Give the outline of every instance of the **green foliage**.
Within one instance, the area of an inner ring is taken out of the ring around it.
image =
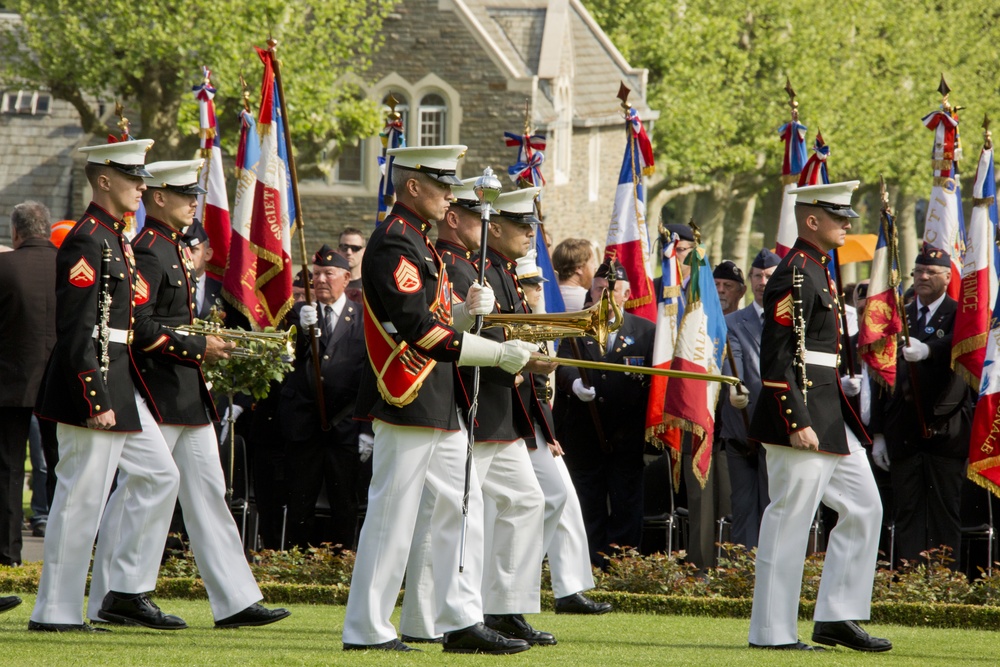
[[[211,365],[206,365],[203,370],[207,381],[211,382],[213,391],[219,394],[230,395],[244,393],[252,395],[254,399],[261,400],[267,396],[273,383],[280,382],[293,367],[291,361],[294,357],[294,344],[286,345],[279,341],[256,339],[243,341],[238,344],[239,348],[245,350],[245,354],[235,355]],[[273,327],[266,327],[262,333],[281,333]]]
[[[380,25],[396,0],[266,0],[250,3],[239,0],[151,2],[137,3],[112,0],[96,4],[67,0],[18,0],[5,5],[22,16],[0,43],[0,80],[23,81],[50,88],[55,97],[74,103],[88,132],[102,132],[104,120],[97,117],[84,95],[105,99],[110,95],[138,107],[143,137],[154,138],[168,151],[156,153],[161,160],[184,145],[193,151],[197,124],[192,86],[201,82],[201,66],[209,66],[218,93],[215,99],[224,146],[231,148],[236,142],[237,114],[242,105],[240,73],[248,80],[252,99],[258,95],[262,66],[252,46],[267,48],[268,35],[276,37],[294,142],[306,166],[326,155],[326,161],[335,158],[340,146],[377,131],[378,119],[374,104],[356,101],[356,90],[346,82],[369,65],[368,57],[380,43]]]

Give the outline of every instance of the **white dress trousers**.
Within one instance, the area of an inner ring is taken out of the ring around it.
[[[37,599],[31,617],[33,621],[50,624],[81,624],[86,580],[93,547],[105,502],[117,468],[126,474],[124,510],[118,539],[111,544],[111,567],[107,575],[111,588],[126,594],[153,591],[178,490],[178,471],[155,421],[142,397],[135,393],[142,432],[112,432],[58,424],[57,431],[60,458],[56,470],[58,479],[44,543],[44,561]]]
[[[543,549],[548,556],[553,593],[557,599],[594,588],[594,583],[585,526],[577,493],[563,458],[552,455],[537,424],[535,425],[537,449],[528,449],[530,461],[544,496]]]
[[[159,424],[160,429],[180,474],[179,499],[199,574],[203,578],[215,621],[225,619],[261,600],[262,596],[246,560],[237,527],[225,499],[226,488],[215,430],[212,425],[192,426]],[[109,585],[109,575],[113,563],[112,551],[121,534],[126,502],[122,489],[127,485],[128,475],[123,472],[119,474],[119,484],[109,500],[101,522],[94,562],[87,615],[92,620],[97,619],[103,598],[109,590],[117,590]]]
[[[347,606],[342,638],[344,643],[368,645],[387,642],[397,637],[396,631],[390,620],[402,583],[418,522],[422,494],[428,493],[430,510],[419,518],[429,524],[428,535],[433,537],[433,548],[430,554],[435,625],[438,634],[465,628],[483,621],[481,592],[482,524],[482,497],[475,467],[471,471],[470,497],[465,570],[459,574],[459,553],[462,525],[462,499],[464,486],[467,433],[463,426],[460,431],[451,432],[422,427],[397,426],[375,419],[374,425],[373,471],[366,518],[360,536]]]
[[[485,529],[482,589],[483,609],[487,615],[540,613],[540,590],[541,564],[544,551],[542,543],[545,499],[532,467],[524,441],[519,439],[509,443],[476,442],[473,451],[475,464],[482,487],[485,507],[484,522]]]
[[[756,559],[756,579],[749,635],[750,643],[761,645],[781,645],[798,642],[797,627],[799,601],[810,526],[820,501],[837,512],[840,518],[830,533],[814,616],[814,621],[869,620],[882,512],[882,505],[865,452],[851,430],[847,429],[850,454],[846,456],[794,449],[790,447],[765,444],[767,461],[770,502],[763,515]]]

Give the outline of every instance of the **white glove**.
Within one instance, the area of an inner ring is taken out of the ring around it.
[[[473,283],[470,287],[465,301],[453,305],[452,314],[454,326],[464,332],[471,330],[477,315],[485,315],[493,312],[495,301],[494,293],[491,287]]]
[[[596,397],[596,390],[592,387],[587,387],[583,385],[582,379],[578,378],[573,381],[572,388],[573,393],[583,402],[592,402]]]
[[[306,328],[316,325],[318,322],[318,312],[316,306],[309,304],[304,304],[299,311],[299,317],[301,325]]]
[[[730,385],[729,390],[729,402],[734,408],[742,410],[748,406],[749,402],[749,397],[748,390],[741,382],[738,388],[736,385]]]
[[[873,443],[872,456],[873,460],[878,467],[887,472],[890,470],[890,463],[887,451],[885,438],[883,434],[877,434],[873,436]]]
[[[840,376],[841,383],[844,393],[848,397],[854,397],[860,394],[861,388],[861,378],[858,376],[850,377],[852,376]]]
[[[929,355],[929,348],[925,343],[914,338],[910,338],[910,345],[903,347],[903,355],[905,360],[909,362],[918,362],[927,359]]]
[[[358,448],[360,460],[363,463],[369,459],[373,451],[374,441],[373,435],[365,433],[361,433],[359,436]]]
[[[219,438],[220,442],[225,442],[228,436],[230,423],[229,420],[229,408],[227,407],[221,419],[222,428]],[[240,416],[245,409],[241,406],[234,403],[232,410],[232,419],[234,423]]]
[[[481,285],[478,283],[473,283],[469,288],[464,303],[467,312],[473,316],[490,314],[493,310],[496,302],[493,290],[489,285]]]
[[[494,367],[498,366],[507,373],[517,373],[527,364],[530,358],[530,353],[519,345],[520,341],[507,341],[499,343],[471,334],[463,335],[462,347],[457,364],[459,366],[487,366]]]

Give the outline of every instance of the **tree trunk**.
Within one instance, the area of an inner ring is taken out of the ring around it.
[[[740,196],[731,204],[728,218],[730,222],[722,244],[722,258],[731,260],[745,272],[749,269],[748,255],[750,234],[757,201],[757,194],[753,193],[748,196]]]

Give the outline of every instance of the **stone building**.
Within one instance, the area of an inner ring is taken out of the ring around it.
[[[658,115],[645,104],[646,71],[629,65],[578,0],[401,0],[383,25],[384,44],[372,59],[372,67],[356,84],[370,99],[382,101],[391,93],[400,100],[407,145],[464,144],[470,148],[460,167],[462,178],[477,175],[489,164],[501,176],[505,189],[513,186],[505,171],[516,160],[516,151],[504,144],[503,131],[522,132],[525,103],[530,104],[532,129],[548,137],[542,172],[547,182],[542,203],[548,231],[556,241],[569,236],[584,236],[603,246],[625,143],[624,117],[616,95],[621,82],[633,90],[630,100],[648,125]],[[82,133],[75,109],[42,91],[12,88],[4,89],[0,120],[0,216],[28,197],[49,205],[55,219],[79,217],[86,205],[88,193],[77,148],[100,140]],[[374,227],[381,141],[374,136],[346,149],[326,179],[303,180],[300,187],[308,248],[336,240],[335,235],[344,226]],[[0,243],[10,236],[6,225],[0,224]]]

